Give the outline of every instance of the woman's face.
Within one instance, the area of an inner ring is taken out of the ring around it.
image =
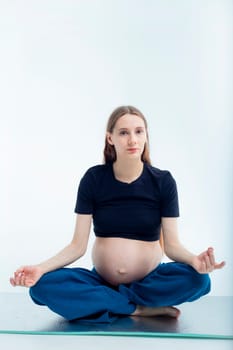
[[[147,140],[147,134],[145,124],[142,118],[138,116],[130,114],[126,114],[120,117],[116,123],[112,133],[107,132],[107,139],[108,143],[114,146],[117,155],[117,159],[141,159],[141,156],[144,150],[144,147]]]

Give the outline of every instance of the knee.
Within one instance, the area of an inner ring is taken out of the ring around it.
[[[62,285],[60,284],[65,281],[67,276],[66,271],[69,269],[61,268],[63,269],[58,269],[47,273],[43,275],[35,285],[30,288],[29,293],[34,302],[38,303],[39,304],[46,304],[48,300],[57,290],[57,287]]]
[[[34,302],[40,305],[44,305],[48,303],[47,302],[50,296],[50,294],[54,292],[54,288],[59,284],[61,277],[61,273],[63,272],[59,270],[55,270],[47,273],[42,276],[36,284],[29,289],[29,294]]]
[[[44,298],[46,294],[46,289],[47,285],[45,276],[42,276],[38,282],[33,286],[29,289],[29,294],[32,299],[35,303],[40,305],[44,305]]]
[[[204,295],[210,292],[211,286],[211,282],[210,278],[208,274],[201,274],[195,271],[191,277],[192,283],[194,289],[198,290],[201,295]]]

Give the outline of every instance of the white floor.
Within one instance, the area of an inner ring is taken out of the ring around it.
[[[0,348],[6,350],[33,350],[59,350],[63,349],[72,350],[83,349],[88,350],[92,349],[99,350],[111,349],[112,350],[130,350],[128,349],[141,350],[159,349],[166,350],[171,349],[188,350],[233,350],[233,340],[211,340],[189,339],[175,339],[153,338],[105,336],[59,336],[49,335],[51,336],[44,335],[40,336],[34,335],[14,335],[0,334]]]

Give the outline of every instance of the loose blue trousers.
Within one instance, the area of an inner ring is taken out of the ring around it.
[[[206,274],[199,274],[190,266],[182,263],[173,262],[169,263],[162,263],[154,270],[141,280],[128,284],[122,284],[116,287],[109,284],[97,273],[95,269],[89,270],[82,268],[63,268],[44,274],[35,286],[31,287],[29,292],[31,297],[36,304],[42,305],[46,305],[54,312],[69,320],[81,319],[91,322],[111,322],[116,316],[132,314],[135,310],[137,305],[150,306],[172,306],[196,300],[210,291],[210,277]]]

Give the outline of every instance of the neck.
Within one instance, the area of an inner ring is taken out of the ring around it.
[[[113,163],[113,168],[115,176],[117,179],[125,182],[129,182],[133,181],[138,178],[141,174],[143,170],[144,163],[140,160],[134,161],[136,160],[130,161],[123,161],[117,160],[117,161]]]

